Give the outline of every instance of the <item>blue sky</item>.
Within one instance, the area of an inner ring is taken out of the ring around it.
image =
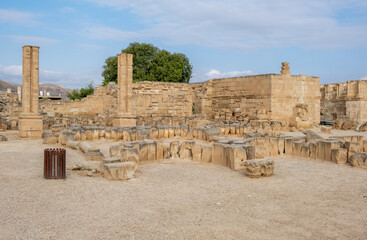
[[[192,82],[204,81],[214,78],[256,74],[279,73],[282,61],[289,61],[292,74],[302,74],[321,77],[321,83],[332,83],[367,78],[367,0],[229,0],[225,1],[173,0],[50,0],[19,1],[0,1],[0,79],[15,82],[21,84],[22,45],[40,45],[40,83],[50,82],[71,88],[81,88],[93,81],[95,86],[102,83],[101,71],[106,58],[117,54],[131,42],[144,42],[151,43],[162,49],[186,54],[193,66]]]

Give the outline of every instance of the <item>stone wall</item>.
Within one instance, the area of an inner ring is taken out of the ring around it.
[[[319,91],[320,85],[320,81],[318,77],[310,77],[302,75],[297,76],[282,74],[268,74],[260,75],[209,80],[206,83],[192,84],[194,95],[195,113],[205,114],[208,119],[221,120],[233,120],[240,121],[256,119],[263,120],[276,120],[285,121],[292,124],[296,127],[306,127],[300,123],[319,123],[320,119],[320,95]]]
[[[139,82],[133,84],[132,88],[133,94],[133,105],[136,116],[141,117],[154,117],[165,116],[188,117],[192,116],[193,96],[192,89],[189,84],[156,82]],[[55,112],[63,114],[67,116],[95,116],[95,114],[107,113],[112,115],[117,113],[117,87],[114,83],[109,85],[97,87],[94,94],[87,97],[81,100],[67,101],[41,101],[41,112]]]
[[[321,97],[321,118],[327,120],[334,120],[338,119],[347,120],[351,120],[355,122],[360,123],[367,121],[367,80],[358,80],[356,81],[348,81],[345,83],[328,84],[322,85],[320,89]]]
[[[184,83],[151,82],[138,82],[133,84],[133,105],[135,109],[137,116],[151,117],[164,116],[188,117],[192,116],[193,98],[193,92],[190,84]]]

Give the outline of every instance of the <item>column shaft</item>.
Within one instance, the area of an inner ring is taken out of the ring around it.
[[[31,75],[31,46],[23,46],[23,65],[22,69],[23,73],[22,94],[22,112],[25,113],[30,113],[31,111],[30,103]]]
[[[32,47],[31,70],[31,113],[38,113],[39,111],[38,107],[39,97],[39,47]]]

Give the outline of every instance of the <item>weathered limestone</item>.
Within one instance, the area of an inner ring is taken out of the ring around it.
[[[332,149],[331,152],[332,161],[338,164],[345,164],[347,161],[347,151],[349,150],[342,148],[335,148],[337,149]]]
[[[22,87],[21,86],[17,86],[17,89],[18,101],[21,101],[22,99]]]
[[[333,127],[337,129],[352,129],[354,130],[359,126],[357,125],[367,121],[367,80],[358,80],[356,81],[348,81],[343,83],[329,84],[321,85],[320,89],[321,97],[321,118],[327,120],[334,120],[334,124]]]
[[[43,139],[43,143],[46,144],[57,144],[59,139],[59,135],[57,134],[44,134]]]
[[[8,141],[7,137],[3,135],[0,135],[0,142],[4,141]]]
[[[361,153],[359,152],[352,155],[349,160],[351,164],[355,167],[360,168],[366,168],[367,170],[367,153]]]
[[[243,163],[244,166],[248,177],[253,178],[258,178],[262,176],[272,176],[274,172],[274,161],[272,160],[248,160]]]
[[[135,174],[136,170],[136,164],[132,162],[122,162],[120,163],[116,163],[104,164],[104,177],[110,180],[127,180],[133,178]]]
[[[103,155],[100,151],[100,149],[95,148],[91,146],[88,142],[81,142],[79,145],[80,150],[87,156],[89,160],[97,161],[101,161],[103,159]]]
[[[38,105],[39,91],[39,47],[35,46],[23,46],[23,71],[22,112],[19,118],[19,136],[23,138],[42,138],[43,126],[42,117],[39,113]]]
[[[359,143],[353,142],[347,142],[349,141],[345,142],[345,147],[348,151],[348,162],[350,162],[350,160],[351,156],[358,152],[360,152],[361,149],[360,148],[361,145]]]
[[[132,87],[133,71],[132,67],[133,61],[133,54],[128,54],[122,53],[118,55],[118,114],[113,121],[113,126],[128,127],[132,127],[136,126],[136,118],[133,113],[132,104]]]
[[[289,63],[287,62],[282,62],[281,73],[281,74],[290,75],[290,70]]]

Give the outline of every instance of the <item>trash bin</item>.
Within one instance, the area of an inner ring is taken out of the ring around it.
[[[44,178],[49,179],[65,179],[66,177],[66,150],[64,149],[58,148],[54,149],[50,148],[51,149],[45,149],[44,152]]]

